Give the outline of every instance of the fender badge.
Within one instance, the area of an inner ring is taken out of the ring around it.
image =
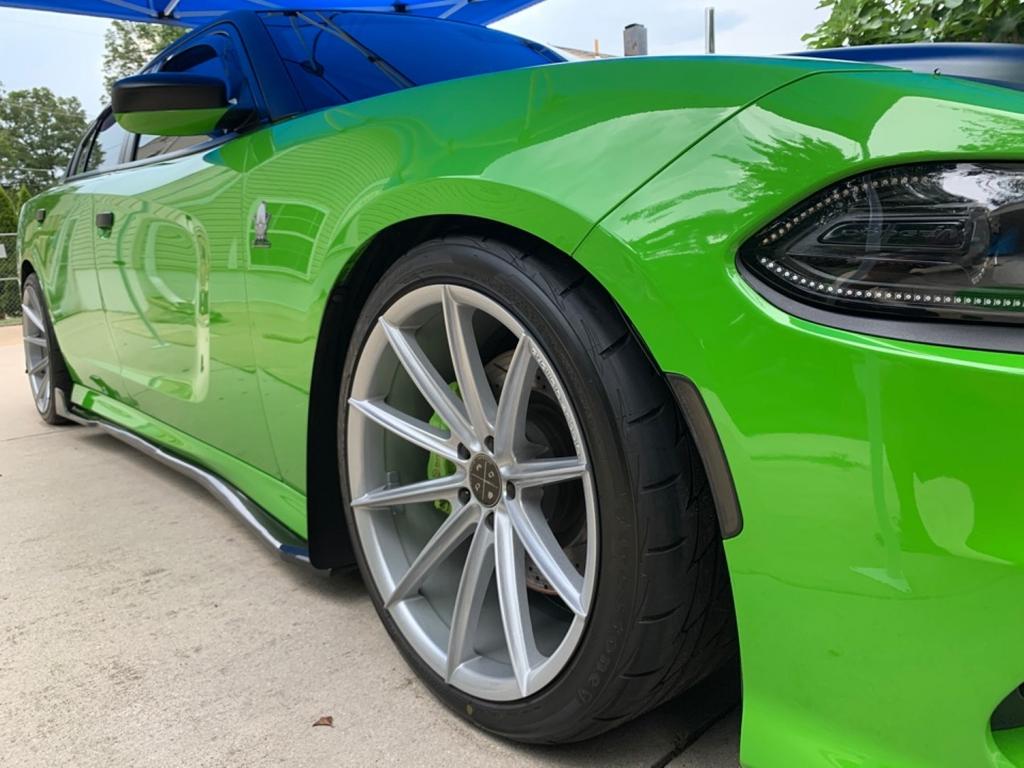
[[[268,229],[271,216],[267,210],[266,202],[261,201],[254,216],[254,225],[255,237],[253,244],[253,248],[269,248],[271,244],[267,238]]]

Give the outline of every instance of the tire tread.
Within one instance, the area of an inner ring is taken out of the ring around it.
[[[739,655],[732,598],[716,516],[701,462],[666,382],[628,322],[592,276],[573,263],[557,259],[526,258],[526,254],[493,239],[476,243],[517,264],[528,276],[546,286],[566,316],[577,320],[577,330],[601,358],[605,387],[616,396],[628,456],[646,459],[643,467],[638,460],[631,469],[637,491],[635,505],[641,511],[644,548],[639,569],[646,587],[638,622],[643,627],[633,633],[633,659],[610,686],[588,722],[580,722],[574,734],[561,734],[551,741],[575,741],[590,738],[663,703],[694,685]],[[680,519],[689,514],[695,535],[690,539],[663,522]],[[667,584],[677,584],[676,605],[654,608],[664,600]],[[466,243],[467,239],[456,235],[445,239],[453,248]],[[692,574],[694,578],[680,578],[681,573]]]
[[[619,654],[615,673],[607,677],[588,703],[584,716],[527,734],[515,733],[516,739],[537,743],[561,743],[585,740],[638,716],[699,683],[739,655],[731,593],[714,507],[702,464],[664,376],[625,317],[593,276],[571,259],[537,243],[516,246],[499,238],[455,233],[416,246],[405,257],[411,270],[418,260],[465,249],[505,261],[541,289],[556,306],[600,372],[600,382],[592,382],[607,394],[609,413],[622,440],[622,453],[632,495],[628,502],[637,513],[636,587],[632,628],[624,634],[626,645]]]

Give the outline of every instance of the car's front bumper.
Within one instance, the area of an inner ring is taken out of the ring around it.
[[[997,706],[1024,678],[1024,403],[1024,355],[895,340],[838,329],[795,317],[768,303],[738,272],[734,256],[743,241],[776,215],[827,184],[863,169],[926,159],[1021,157],[1024,135],[1020,96],[896,73],[808,77],[759,102],[707,137],[607,217],[575,254],[620,303],[665,371],[689,377],[699,389],[722,443],[742,511],[743,532],[725,542],[740,630],[744,701],[741,758],[748,768],[816,767],[981,768],[1024,764],[1024,729],[992,731],[989,723]]]
[[[706,316],[723,334],[702,350],[706,361],[694,365],[696,350],[679,343],[669,370],[684,370],[697,382],[722,442],[739,501],[743,530],[725,543],[740,629],[744,696],[742,762],[752,768],[791,766],[874,766],[975,768],[1024,764],[1024,729],[990,732],[990,720],[998,704],[1024,680],[1024,608],[1024,356],[935,347],[857,335],[792,318],[749,294],[747,308],[728,317]]]
[[[1002,766],[998,746],[1022,759],[1020,733],[989,734],[989,721],[998,704],[1024,680],[1024,659],[1019,642],[1024,630],[1024,473],[1022,463],[1024,370],[1021,359],[860,338],[776,316],[758,335],[763,352],[744,350],[749,373],[708,393],[735,477],[744,518],[744,533],[726,543],[740,627],[745,699],[743,762],[750,766],[805,765]]]

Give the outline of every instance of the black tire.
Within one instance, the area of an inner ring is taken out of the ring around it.
[[[342,377],[339,440],[343,492],[357,559],[377,611],[397,647],[435,695],[459,715],[492,733],[528,743],[561,743],[587,739],[634,718],[697,683],[737,656],[737,643],[731,593],[713,504],[703,469],[665,379],[613,302],[594,279],[564,256],[537,249],[525,251],[495,239],[452,235],[417,246],[386,273],[369,297],[356,326]],[[578,412],[594,471],[598,502],[600,551],[596,593],[584,634],[572,659],[552,683],[527,699],[499,703],[477,699],[447,684],[417,656],[383,607],[355,533],[346,469],[345,420],[354,369],[364,342],[377,318],[401,295],[420,286],[438,282],[464,285],[488,295],[513,313],[544,347]]]
[[[58,414],[56,390],[61,390],[66,398],[70,397],[72,381],[58,344],[53,328],[43,290],[36,274],[32,273],[26,279],[23,286],[23,294],[30,292],[34,295],[42,312],[41,320],[44,325],[48,346],[49,372],[49,395],[45,409],[40,408],[37,401],[37,412],[46,423],[53,425],[63,425],[70,422]]]

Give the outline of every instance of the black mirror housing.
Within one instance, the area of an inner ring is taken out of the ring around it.
[[[116,119],[121,126],[134,133],[164,136],[183,136],[209,134],[218,129],[231,107],[227,97],[227,87],[224,81],[214,77],[169,72],[143,74],[121,79],[112,88],[112,108]]]

